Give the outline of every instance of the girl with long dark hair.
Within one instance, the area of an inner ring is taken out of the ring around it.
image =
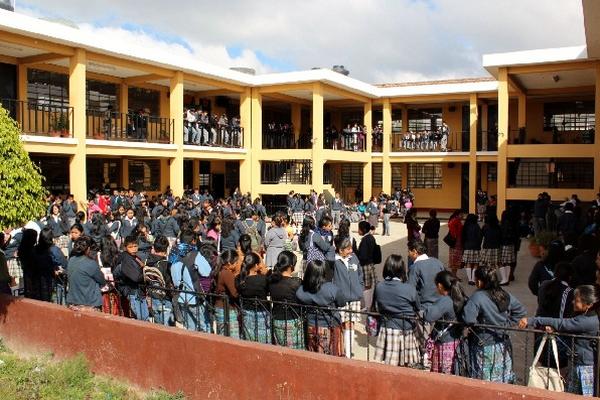
[[[227,249],[220,254],[217,264],[213,272],[213,281],[215,285],[214,291],[218,296],[215,302],[215,311],[217,330],[217,334],[224,335],[236,338],[240,337],[238,317],[239,313],[238,308],[238,300],[239,294],[235,282],[236,277],[239,273],[239,255],[237,251],[233,249]],[[228,302],[228,315],[226,315],[225,300],[223,300],[226,295]]]
[[[250,252],[244,256],[240,273],[236,279],[236,287],[239,293],[240,297],[242,317],[242,338],[246,340],[270,344],[271,340],[270,311],[266,302],[268,291],[267,275],[261,274],[261,259],[256,253]]]

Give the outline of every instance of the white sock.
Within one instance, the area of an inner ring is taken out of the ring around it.
[[[373,295],[374,289],[372,288],[363,291],[363,296],[364,308],[368,311],[372,310],[371,309],[373,299]]]
[[[468,281],[468,282],[472,282],[473,281],[472,278],[472,268],[465,268],[466,273]]]
[[[509,267],[504,266],[499,268],[501,277],[501,282],[499,283],[503,284],[508,283],[509,279],[510,267]]]
[[[344,332],[344,340],[345,354],[346,358],[351,358],[352,356],[352,350],[351,352],[352,346],[352,336],[353,330],[349,329],[345,329]]]

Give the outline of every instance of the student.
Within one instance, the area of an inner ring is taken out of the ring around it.
[[[440,222],[437,218],[437,210],[432,208],[429,212],[430,217],[424,224],[422,230],[424,234],[424,242],[427,248],[427,255],[434,258],[439,259],[438,242],[439,238]]]
[[[131,235],[136,229],[138,222],[137,218],[134,215],[134,210],[130,208],[126,210],[126,214],[123,218],[121,222],[121,230],[120,234],[121,238],[125,238]]]
[[[240,237],[240,235],[234,227],[234,222],[231,218],[227,218],[227,217],[222,220],[221,225],[221,248],[223,253],[226,250],[235,250]]]
[[[289,251],[282,251],[278,256],[277,261],[268,277],[269,289],[270,297],[273,302],[272,318],[273,316],[273,336],[275,344],[295,349],[305,349],[304,334],[304,322],[300,309],[284,303],[299,303],[295,293],[302,284],[302,280],[296,277],[291,277],[295,267],[297,259],[295,254]]]
[[[531,271],[528,281],[528,287],[533,295],[537,296],[539,288],[543,282],[554,278],[554,271],[555,265],[559,262],[564,261],[565,257],[564,245],[562,241],[558,240],[554,240],[548,245],[548,249],[542,249],[542,259],[535,264]]]
[[[98,265],[94,259],[94,254],[92,250],[95,242],[88,236],[82,236],[74,242],[72,253],[68,263],[67,271],[69,282],[69,290],[67,296],[67,304],[80,309],[88,309],[99,310],[102,305],[102,300],[100,287],[106,284],[104,277]]]
[[[573,308],[576,314],[573,318],[554,318],[544,317],[522,318],[519,324],[519,328],[532,327],[545,327],[546,331],[551,332],[569,333],[579,335],[598,336],[600,326],[596,308],[599,298],[596,287],[590,285],[581,285],[574,290]],[[589,396],[594,396],[594,383],[596,354],[597,350],[590,339],[577,337],[574,340],[574,355],[570,360],[569,369],[570,373],[566,388],[567,392]]]
[[[151,301],[153,319],[154,323],[169,326],[173,309],[172,298],[174,288],[171,276],[170,266],[167,259],[167,254],[169,246],[169,242],[167,238],[163,236],[158,236],[153,243],[152,253],[148,257],[145,263],[144,272],[144,278],[147,293]],[[159,286],[159,289],[152,289],[153,285]]]
[[[303,254],[303,258],[305,262],[316,260],[325,261],[326,259],[326,254],[331,251],[331,245],[325,241],[323,239],[316,231],[315,221],[313,217],[307,216],[304,219],[301,232],[299,236],[299,247]]]
[[[279,254],[284,250],[284,246],[288,236],[286,231],[283,227],[283,213],[277,213],[272,218],[271,227],[267,232],[265,236],[264,243],[265,249],[266,247],[265,262],[266,266],[271,269],[277,262]]]
[[[463,310],[462,319],[465,324],[481,324],[498,326],[499,328],[512,326],[527,314],[522,304],[512,295],[500,287],[495,268],[484,266],[475,271],[474,276],[477,289],[469,299]],[[510,338],[505,330],[489,328],[472,328],[473,334],[470,351],[473,364],[471,377],[494,382],[513,383],[515,378],[513,368]]]
[[[120,292],[129,299],[130,309],[133,318],[145,321],[149,320],[149,312],[147,303],[140,287],[144,282],[143,268],[144,262],[137,256],[138,246],[138,239],[136,235],[131,235],[125,238],[124,246],[124,250],[121,254],[121,273],[118,277],[119,281],[118,287]]]
[[[446,323],[440,321],[458,321],[467,298],[457,279],[448,271],[441,271],[435,275],[435,283],[440,297],[426,308],[424,314],[424,320],[429,323],[434,323],[433,329],[429,339],[433,345],[429,358],[431,361],[431,371],[446,374],[452,374],[456,349],[462,332],[462,326],[458,324]]]
[[[260,257],[255,253],[252,252],[244,256],[240,273],[236,279],[236,287],[240,296],[242,319],[242,338],[246,340],[262,343],[271,344],[271,336],[270,313],[266,302],[262,301],[267,299],[268,293],[268,284],[266,275],[262,274],[260,269],[261,261]]]
[[[57,272],[67,267],[67,261],[62,252],[53,242],[54,237],[53,232],[48,226],[41,230],[37,243],[33,249],[32,254],[31,263],[24,263],[23,268],[26,297],[44,301],[51,301],[54,282],[54,278]]]
[[[377,310],[381,315],[375,353],[374,357],[376,361],[395,366],[410,366],[418,364],[421,360],[420,349],[414,331],[416,323],[417,311],[420,307],[418,295],[415,287],[407,283],[407,269],[401,255],[391,255],[386,259],[383,269],[384,280],[376,285],[374,300]]]
[[[448,228],[449,236],[454,241],[454,245],[449,245],[448,258],[448,264],[454,276],[457,276],[457,272],[462,266],[463,249],[462,234],[463,227],[462,220],[462,210],[455,210],[451,215],[448,222]]]
[[[371,226],[369,222],[365,221],[361,221],[358,225],[358,234],[362,237],[356,254],[360,263],[364,285],[363,297],[365,309],[370,309],[371,307],[373,296],[373,290],[377,282],[377,277],[373,260],[374,256],[375,248],[377,244],[375,239],[371,233]]]
[[[154,240],[154,236],[150,232],[146,224],[140,222],[136,227],[133,235],[137,237],[138,251],[137,255],[143,262],[147,259],[151,252],[152,244]]]
[[[501,285],[508,285],[514,278],[514,270],[516,266],[516,248],[515,243],[520,240],[518,229],[518,223],[516,220],[514,210],[509,209],[502,212],[500,225],[501,235],[501,244],[500,265],[499,269],[501,276]]]
[[[500,254],[502,242],[502,234],[496,214],[487,214],[485,217],[485,224],[482,229],[482,249],[480,252],[479,265],[489,265],[493,267],[500,267]],[[508,282],[509,277],[505,269],[500,269],[500,272],[503,273],[501,283]]]
[[[469,285],[475,285],[474,275],[473,272],[477,269],[479,261],[482,237],[481,229],[478,224],[477,215],[473,214],[468,214],[462,231],[463,255],[462,261],[464,265]]]
[[[217,334],[240,339],[240,335],[238,317],[239,313],[238,304],[238,300],[239,294],[235,284],[235,279],[239,272],[240,265],[238,262],[240,256],[236,250],[228,249],[221,253],[216,267],[213,272],[214,280],[216,284],[214,292],[218,296],[215,301],[215,313]],[[227,298],[227,311],[225,307],[225,298]]]
[[[108,235],[102,239],[98,256],[98,263],[100,268],[104,275],[107,285],[101,287],[103,304],[102,305],[102,311],[105,313],[115,315],[123,315],[123,310],[121,296],[114,285],[114,277],[113,273],[121,262],[121,256],[116,242],[112,236]]]
[[[344,296],[337,286],[326,280],[327,271],[326,264],[318,259],[307,263],[303,281],[296,294],[299,301],[308,306],[305,310],[307,321],[307,347],[309,351],[327,354],[335,356],[343,356],[343,341],[341,331],[341,317],[338,311],[323,311],[317,310],[313,306],[333,308],[341,307],[346,304]]]
[[[354,340],[354,323],[359,321],[361,308],[360,301],[363,295],[364,286],[363,279],[363,272],[358,259],[352,252],[352,242],[350,238],[341,236],[336,236],[335,241],[336,254],[333,271],[333,278],[332,282],[336,285],[346,300],[346,304],[341,313],[342,326],[344,335],[345,354],[347,358],[352,358],[352,344]]]

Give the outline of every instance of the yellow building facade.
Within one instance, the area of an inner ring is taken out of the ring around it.
[[[600,138],[594,138],[600,127],[600,64],[596,42],[580,47],[485,55],[482,66],[491,74],[487,78],[399,84],[371,85],[326,69],[254,76],[206,65],[199,65],[138,49],[102,43],[98,38],[85,37],[75,29],[0,10],[0,87],[2,104],[22,126],[24,147],[41,167],[51,190],[73,193],[78,200],[85,200],[90,189],[126,187],[158,194],[170,187],[176,195],[182,195],[186,187],[206,188],[223,197],[237,188],[276,205],[290,191],[308,194],[311,189],[331,195],[337,190],[349,201],[366,199],[381,192],[392,193],[399,187],[411,187],[419,208],[464,209],[474,212],[477,188],[497,196],[499,214],[510,201],[534,200],[539,192],[546,191],[557,201],[576,192],[583,201],[592,200],[600,189]],[[230,141],[208,145],[189,144],[184,137],[184,111],[187,106],[210,111],[213,115],[239,116],[239,130],[221,133]],[[446,148],[411,148],[410,134],[437,131],[445,124],[449,131]],[[339,131],[350,124],[361,126],[362,144],[341,149],[330,139],[330,128],[335,126]],[[291,124],[290,137],[283,141],[269,130],[269,123]]]

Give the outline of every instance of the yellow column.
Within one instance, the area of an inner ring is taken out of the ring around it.
[[[364,105],[364,123],[363,123],[366,127],[365,137],[366,141],[366,152],[370,155],[372,151],[372,127],[373,123],[372,118],[372,103],[369,99]]]
[[[383,101],[383,150],[382,177],[382,191],[387,194],[391,194],[392,188],[391,166],[390,159],[391,142],[392,120],[392,109],[390,99],[388,98]],[[403,111],[403,119],[405,113]]]
[[[75,153],[71,158],[69,168],[70,190],[77,202],[86,201],[87,192],[86,150],[86,54],[84,49],[76,49],[74,55],[70,57],[69,70],[69,105],[73,107],[72,122],[73,129],[72,136],[76,139],[77,143]]]
[[[170,115],[170,103],[168,95],[168,92],[165,90],[160,90],[160,112],[159,110],[160,117],[164,118],[168,118]]]
[[[470,95],[470,138],[469,145],[470,143],[469,156],[469,213],[476,213],[477,174],[477,166],[476,149],[478,109],[477,104],[477,94],[474,93]]]
[[[489,128],[488,127],[488,106],[487,102],[486,102],[482,104],[482,111],[481,118],[482,122],[481,127],[482,125],[481,147],[482,151],[486,151],[488,148],[488,139],[487,132]]]
[[[497,185],[497,214],[499,218],[506,207],[507,169],[507,144],[509,121],[509,97],[508,76],[506,68],[500,68],[498,76],[498,148]]]
[[[373,165],[372,161],[368,161],[367,163],[363,164],[363,201],[369,201],[372,194],[372,165]]]
[[[28,95],[27,66],[19,64],[18,67],[18,73],[17,77],[18,81],[17,88],[17,100],[24,102],[26,103],[22,105],[25,109],[17,111],[17,117],[23,113],[23,115],[27,115],[24,113],[28,113],[28,107],[27,103]],[[26,131],[29,130],[28,118],[23,118],[23,121],[19,121],[22,125],[22,131]]]
[[[251,189],[252,199],[259,195],[259,189],[261,182],[261,171],[260,156],[262,152],[262,96],[255,87],[254,89],[253,87],[251,97],[251,113],[252,117],[251,122],[251,138],[252,136],[251,149],[252,154],[251,159],[251,168],[250,166],[252,184],[251,185]]]
[[[127,114],[129,110],[128,101],[128,91],[129,87],[126,83],[121,83],[120,85],[119,96],[119,110],[114,111],[118,111],[123,114]]]
[[[600,64],[597,64],[596,69],[595,92],[595,132],[594,145],[596,149],[594,159],[594,189],[600,192]]]
[[[301,104],[297,103],[292,103],[291,106],[291,122],[293,126],[294,132],[294,137],[296,141],[297,141],[301,133]]]
[[[200,177],[199,179],[200,171],[200,160],[196,159],[194,159],[193,161],[192,159],[193,167],[193,179],[192,188],[195,189],[199,187],[200,185]]]
[[[125,188],[129,188],[130,183],[129,176],[129,158],[125,157],[121,159],[121,186]]]
[[[518,128],[526,127],[526,108],[527,98],[525,94],[520,93],[518,96]]]
[[[244,92],[240,94],[240,125],[243,130],[243,145],[246,150],[246,153],[244,159],[240,160],[239,177],[239,188],[242,193],[251,192],[252,188],[252,160],[255,156],[254,152],[259,151],[251,146],[252,142],[252,93],[251,88],[245,88]]]
[[[183,150],[183,105],[184,89],[183,74],[181,71],[177,71],[171,80],[170,85],[170,119],[174,120],[173,126],[174,132],[174,143],[177,147],[171,160],[170,171],[170,180],[169,184],[175,196],[182,196],[184,191],[183,176],[183,163],[184,159]]]
[[[323,179],[324,159],[323,155],[324,137],[323,133],[324,127],[324,107],[323,92],[321,82],[313,83],[312,110],[312,115],[313,119],[312,126],[313,139],[312,148],[312,188],[319,194],[323,192]]]
[[[401,111],[402,123],[402,131],[403,133],[408,131],[408,108],[406,105],[402,105]]]
[[[165,192],[167,186],[169,186],[170,182],[170,172],[172,159],[168,158],[161,158],[160,161],[160,192],[163,193]]]

